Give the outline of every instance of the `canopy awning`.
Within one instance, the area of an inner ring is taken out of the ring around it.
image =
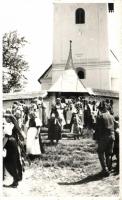
[[[73,70],[75,69],[69,69],[64,71],[63,71],[61,75],[58,79],[52,86],[49,90],[48,92],[74,92],[85,93],[89,93],[87,89],[83,84],[79,78],[78,77],[75,71]]]
[[[65,68],[65,69],[54,84],[51,87],[48,92],[69,92],[74,93],[72,92],[79,93],[86,93],[90,94],[89,93],[87,89],[83,84],[79,78],[75,70],[73,62],[72,53],[72,42],[70,39],[70,43],[69,54]]]

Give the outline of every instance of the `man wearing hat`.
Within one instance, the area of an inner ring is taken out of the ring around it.
[[[114,142],[115,138],[114,133],[114,119],[112,115],[108,112],[107,107],[105,101],[101,102],[98,108],[99,110],[99,115],[97,117],[96,126],[95,135],[95,139],[98,145],[98,149],[97,150],[99,159],[102,169],[102,175],[105,176],[109,176],[111,169],[111,164],[112,166],[111,160],[111,156],[113,152]]]

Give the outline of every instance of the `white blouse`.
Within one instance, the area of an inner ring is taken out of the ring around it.
[[[6,122],[4,125],[3,133],[5,136],[5,134],[10,136],[11,134],[12,136],[12,130],[14,126],[14,125],[11,121],[10,123]]]

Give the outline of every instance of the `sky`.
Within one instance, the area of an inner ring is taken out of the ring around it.
[[[2,26],[2,35],[6,32],[17,30],[20,36],[25,36],[25,37],[28,42],[24,48],[23,51],[24,56],[26,60],[29,64],[29,69],[26,75],[27,75],[30,87],[31,88],[36,86],[35,90],[39,86],[40,89],[40,85],[37,81],[38,77],[39,78],[46,68],[48,68],[52,62],[52,48],[53,36],[52,32],[53,28],[53,5],[51,0],[43,0],[45,1],[37,0],[4,0],[2,3],[3,12],[2,13],[2,17],[3,21]]]
[[[52,64],[53,37],[53,0],[3,0],[2,3],[2,35],[6,32],[17,30],[20,36],[25,36],[25,37],[28,42],[28,43],[24,49],[23,48],[23,53],[27,62],[29,63],[29,69],[26,74],[28,79],[28,89],[32,90],[33,88],[38,90],[39,88],[40,90],[40,85],[37,80],[48,67]],[[115,40],[112,38],[115,38],[115,31],[114,31],[110,29],[114,27],[116,31],[117,27],[117,23],[115,22],[114,21],[112,15],[111,17],[109,16],[109,30],[110,35],[109,40],[110,44],[110,48],[114,49],[114,52],[116,52],[116,47]],[[60,0],[56,0],[59,1],[60,3]]]

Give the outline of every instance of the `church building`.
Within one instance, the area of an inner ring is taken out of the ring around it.
[[[110,53],[108,35],[108,16],[109,12],[114,12],[113,4],[108,6],[108,3],[54,3],[54,10],[53,33],[53,57],[52,64],[43,74],[38,80],[41,84],[43,90],[48,90],[54,85],[66,68],[66,65],[69,54],[69,47],[71,51],[72,49],[72,54],[73,66],[78,77],[83,84],[87,88],[91,88],[101,90],[115,90],[113,83],[117,84],[118,79],[113,78],[111,71]],[[72,41],[72,48],[69,44],[69,41]]]

